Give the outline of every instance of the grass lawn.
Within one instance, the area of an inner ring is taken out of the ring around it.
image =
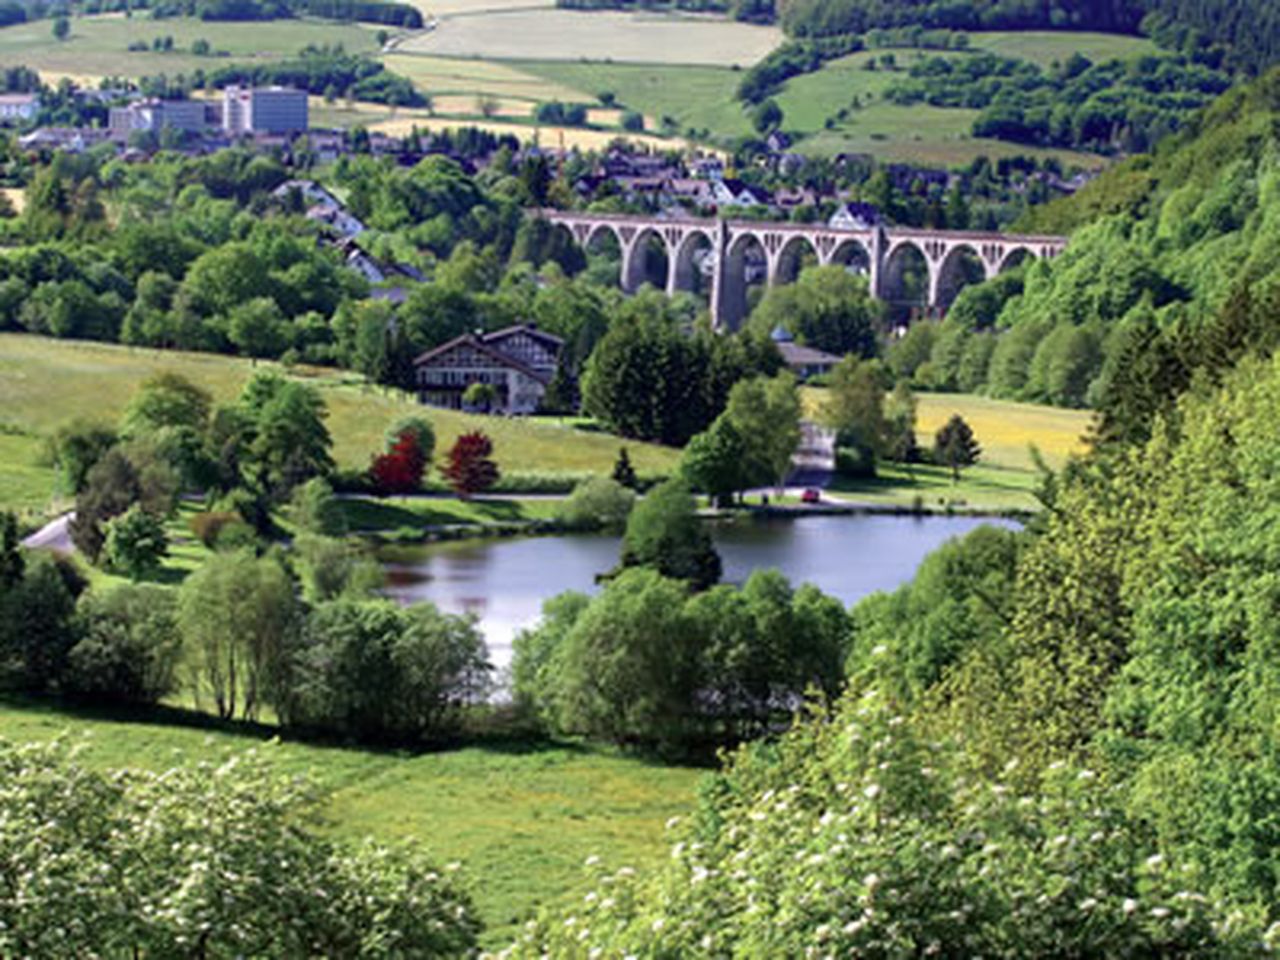
[[[376,26],[306,19],[250,22],[212,22],[188,17],[153,20],[141,15],[130,18],[117,15],[72,18],[70,38],[60,42],[52,36],[50,20],[44,19],[0,29],[0,66],[25,65],[41,72],[82,77],[120,76],[131,77],[149,74],[189,72],[199,68],[210,71],[231,62],[280,60],[296,55],[305,45],[341,44],[350,52],[373,52],[377,49]],[[145,41],[172,35],[175,49],[169,53],[127,51],[130,42]],[[227,51],[229,57],[197,57],[189,53],[193,40],[205,38],[215,51]]]
[[[556,499],[530,499],[510,498],[463,501],[449,497],[396,497],[392,498],[346,498],[340,502],[349,527],[354,532],[392,531],[405,528],[418,529],[435,526],[462,524],[479,526],[553,519],[560,505]]]
[[[418,755],[282,743],[266,748],[274,764],[284,772],[310,774],[332,792],[325,809],[329,831],[352,840],[370,835],[384,842],[416,837],[443,863],[460,861],[487,928],[486,945],[494,947],[508,943],[516,927],[536,905],[569,895],[580,885],[583,860],[596,853],[615,866],[652,864],[664,854],[663,836],[665,819],[688,812],[701,770],[659,765],[605,751],[567,746],[482,746]],[[44,703],[0,701],[0,737],[19,742],[48,740],[63,735],[86,740],[82,761],[93,766],[165,769],[178,762],[215,758],[261,745],[275,730],[222,728],[201,716],[169,709],[134,721],[56,710]]]
[[[879,506],[910,507],[918,504],[929,511],[945,511],[948,507],[981,511],[1036,510],[1039,506],[1032,493],[1038,485],[1038,477],[1032,470],[1023,470],[993,463],[981,463],[963,471],[959,482],[953,482],[949,469],[930,465],[915,465],[909,470],[897,464],[881,464],[876,477],[867,481],[836,477],[827,489],[835,498]]]
[[[64,341],[19,334],[0,334],[0,421],[25,435],[0,434],[0,468],[0,506],[41,507],[49,502],[54,480],[52,470],[35,463],[44,436],[76,416],[116,423],[139,384],[163,370],[182,374],[209,391],[219,403],[232,400],[255,371],[281,371],[277,365],[218,355],[155,350],[87,342]],[[384,431],[398,418],[411,414],[426,416],[437,430],[437,451],[445,450],[459,433],[480,429],[494,440],[496,459],[504,473],[576,474],[609,471],[623,442],[609,434],[579,430],[571,422],[478,416],[423,407],[402,393],[367,386],[357,375],[332,370],[304,369],[295,374],[319,388],[327,404],[335,458],[341,468],[364,468],[373,452],[382,450]],[[674,469],[680,453],[658,445],[624,442],[640,474],[666,474]]]
[[[622,61],[644,63],[752,65],[780,43],[783,36],[778,28],[748,25],[719,18],[646,12],[553,10],[504,11],[447,18],[434,29],[409,38],[400,43],[399,50],[455,57],[475,56],[493,60],[518,59]]]

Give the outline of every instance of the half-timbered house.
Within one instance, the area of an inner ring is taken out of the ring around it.
[[[453,409],[464,409],[463,395],[473,383],[493,385],[497,397],[490,406],[490,413],[526,414],[536,412],[555,373],[563,343],[561,339],[538,329],[535,324],[520,324],[490,333],[465,334],[422,354],[415,360],[417,392],[421,403]]]

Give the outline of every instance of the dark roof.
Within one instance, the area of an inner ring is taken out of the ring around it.
[[[541,341],[546,345],[556,350],[562,348],[564,341],[560,338],[539,329],[536,324],[528,323],[520,323],[482,335],[482,339],[489,344],[519,333],[523,333]]]
[[[414,361],[415,366],[428,363],[463,345],[471,346],[490,356],[502,365],[513,368],[545,385],[551,382],[549,378],[537,372],[522,362],[504,353],[492,344],[514,334],[522,332],[541,340],[558,351],[563,344],[562,339],[538,330],[533,324],[517,324],[491,333],[483,334],[473,333],[465,334],[421,354]]]
[[[370,291],[370,297],[375,300],[381,300],[389,302],[395,305],[403,304],[407,300],[408,296],[407,292],[403,287],[397,286],[392,287],[385,287],[375,288]]]
[[[789,366],[805,366],[822,364],[833,365],[839,363],[841,358],[826,352],[791,342],[783,341],[775,344],[785,363]]]

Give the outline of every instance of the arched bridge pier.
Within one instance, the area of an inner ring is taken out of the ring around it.
[[[713,219],[680,219],[543,210],[536,213],[548,222],[567,230],[584,251],[607,235],[615,241],[621,257],[620,282],[624,291],[635,292],[648,278],[649,261],[656,249],[666,258],[665,287],[668,293],[697,290],[706,282],[714,323],[718,329],[737,329],[748,314],[747,289],[754,279],[772,285],[793,281],[805,262],[842,265],[866,275],[872,295],[881,300],[945,311],[965,284],[989,279],[1027,258],[1050,259],[1063,252],[1067,238],[1056,236],[932,230],[879,226],[863,229],[836,226]],[[922,289],[911,289],[911,281],[924,284]]]

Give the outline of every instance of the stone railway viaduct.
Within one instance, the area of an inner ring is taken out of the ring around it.
[[[699,253],[708,251],[711,264],[710,291],[711,312],[717,329],[737,329],[747,315],[748,269],[761,270],[768,285],[794,281],[807,254],[819,264],[841,264],[867,274],[872,295],[886,301],[945,310],[966,283],[991,278],[1028,257],[1047,259],[1057,256],[1067,246],[1065,237],[933,230],[877,226],[866,228],[718,219],[679,219],[542,210],[535,215],[567,230],[584,250],[611,234],[621,254],[621,286],[632,293],[645,282],[648,253],[656,245],[667,256],[666,292],[698,290],[700,280]],[[924,302],[908,298],[904,278],[913,264],[918,272],[922,263],[927,281]]]

